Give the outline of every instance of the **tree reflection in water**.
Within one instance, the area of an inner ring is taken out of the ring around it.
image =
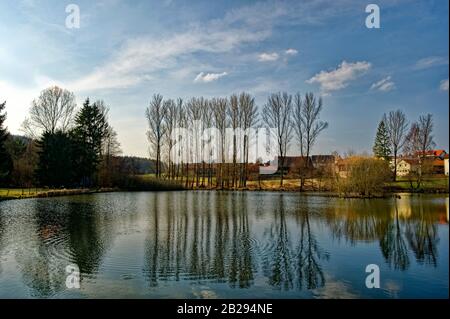
[[[306,210],[300,212],[300,219],[301,231],[299,244],[297,250],[297,267],[298,279],[297,281],[299,289],[302,289],[305,285],[307,289],[315,289],[325,285],[325,277],[321,266],[318,261],[322,259],[329,260],[329,254],[321,249],[311,230],[310,219],[310,212]]]
[[[433,217],[433,214],[430,214],[430,211],[426,211],[422,202],[420,201],[417,214],[418,218],[410,220],[409,219],[406,225],[406,235],[410,248],[414,253],[415,257],[418,262],[432,265],[436,267],[437,265],[437,245],[439,241],[437,230],[437,226]]]
[[[436,222],[437,222],[436,206],[428,204],[419,197],[404,196],[400,199],[394,199],[388,202],[384,200],[366,200],[362,206],[361,200],[346,199],[337,200],[334,210],[327,210],[326,220],[335,238],[339,240],[344,238],[354,244],[360,241],[379,241],[382,254],[389,266],[399,270],[407,270],[410,265],[408,246],[419,263],[425,263],[436,266],[437,256],[437,245],[439,241]]]
[[[103,211],[91,201],[87,202],[59,202],[43,199],[34,202],[34,208],[29,216],[21,222],[17,240],[21,243],[15,251],[15,257],[26,285],[31,288],[31,295],[39,297],[49,297],[65,290],[66,266],[75,264],[79,267],[81,282],[85,276],[94,275],[97,271],[104,253],[112,242],[112,228],[108,221],[111,218],[108,211]]]
[[[383,233],[384,233],[380,240],[380,245],[382,253],[387,263],[392,266],[396,269],[405,270],[409,267],[410,263],[409,259],[408,252],[404,238],[404,235],[400,225],[399,216],[399,210],[398,206],[397,199],[395,199],[394,208],[395,212],[393,221],[388,223]]]
[[[293,288],[293,273],[294,269],[292,263],[292,247],[286,223],[286,219],[284,205],[283,196],[279,195],[274,207],[273,208],[274,222],[270,225],[269,236],[266,243],[271,243],[266,252],[265,253],[265,258],[263,267],[265,275],[268,277],[269,284],[279,289],[289,290]]]
[[[299,227],[293,230],[295,234],[299,234],[297,239],[297,236],[290,233],[286,219],[288,212],[285,208],[284,195],[277,195],[279,196],[273,209],[274,215],[274,221],[271,226],[267,236],[266,243],[274,243],[268,246],[264,256],[263,263],[264,274],[269,278],[269,284],[277,288],[286,290],[295,289],[301,290],[305,287],[308,289],[313,289],[321,287],[325,284],[325,279],[320,260],[328,260],[329,256],[326,252],[321,249],[313,233],[311,225],[311,217],[312,213],[308,205],[308,198],[304,198],[295,208],[293,212],[294,216],[288,216],[290,219],[295,218]],[[298,242],[294,250],[293,243],[296,239]]]
[[[252,285],[254,266],[254,255],[252,248],[246,201],[246,194],[235,194],[232,199],[229,195],[207,193],[193,197],[186,193],[177,195],[178,201],[174,203],[169,194],[167,199],[153,198],[152,220],[147,238],[146,261],[144,272],[151,286],[157,286],[159,281],[174,280],[190,280],[198,282],[206,281],[227,283],[232,287],[246,288]]]
[[[380,250],[385,261],[395,271],[406,271],[413,262],[438,268],[439,230],[438,223],[447,223],[443,198],[404,196],[400,199],[367,200],[326,198],[277,193],[209,192],[121,193],[51,199],[42,199],[4,203],[0,209],[0,275],[15,268],[28,296],[49,297],[65,293],[65,266],[77,263],[86,287],[95,282],[112,281],[120,287],[123,274],[131,276],[130,284],[142,280],[151,287],[184,281],[192,286],[218,284],[223,289],[265,289],[285,291],[313,290],[328,285],[326,271],[331,265],[327,262],[341,247],[345,249],[357,245],[368,244],[364,251],[376,256]],[[144,243],[144,257],[140,247]],[[324,244],[330,252],[322,250]],[[112,245],[117,237],[118,245]]]

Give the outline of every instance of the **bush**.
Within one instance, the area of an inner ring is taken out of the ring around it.
[[[336,184],[337,191],[342,194],[349,195],[356,195],[364,197],[369,197],[382,194],[385,183],[389,181],[391,176],[391,172],[389,168],[389,163],[383,159],[379,159],[366,157],[353,157],[348,160],[347,177],[337,177]]]

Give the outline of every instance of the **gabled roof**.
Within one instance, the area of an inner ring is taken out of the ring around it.
[[[421,155],[428,156],[432,156],[439,157],[443,159],[446,154],[447,154],[445,150],[441,149],[436,149],[438,150],[431,150],[423,152],[419,152],[415,153],[419,156]]]

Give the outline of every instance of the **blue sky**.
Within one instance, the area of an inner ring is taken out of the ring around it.
[[[118,133],[124,154],[148,156],[147,127],[144,113],[153,93],[160,93],[169,98],[200,96],[225,96],[245,90],[255,95],[258,106],[263,106],[269,93],[283,91],[304,93],[311,91],[324,96],[323,119],[329,121],[329,127],[318,140],[314,153],[344,152],[350,149],[358,152],[371,151],[376,127],[383,113],[400,107],[412,122],[425,113],[434,113],[436,146],[448,150],[449,117],[448,70],[449,2],[440,0],[418,1],[399,0],[393,1],[326,0],[308,1],[136,1],[107,0],[95,1],[44,1],[34,0],[8,1],[0,0],[0,100],[7,100],[8,126],[13,133],[18,133],[32,100],[46,87],[56,84],[75,92],[79,106],[85,98],[103,99],[110,108],[110,121]],[[381,10],[381,29],[367,29],[365,7],[372,2],[378,4]],[[78,4],[81,14],[80,29],[65,28],[66,6],[71,3]]]

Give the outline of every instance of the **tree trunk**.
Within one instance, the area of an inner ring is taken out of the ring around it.
[[[395,151],[394,154],[394,182],[396,182],[397,174],[397,151]]]

